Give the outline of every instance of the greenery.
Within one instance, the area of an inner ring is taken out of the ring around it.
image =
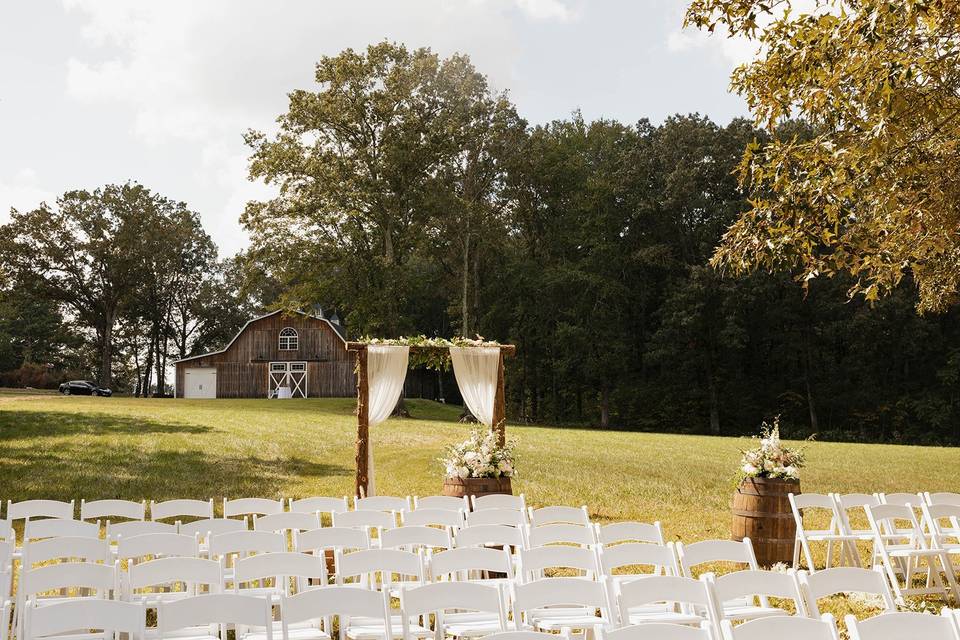
[[[919,290],[919,310],[943,310],[955,302],[960,284],[960,237],[955,233],[960,222],[957,141],[960,136],[960,76],[956,73],[960,47],[960,6],[950,0],[814,0],[796,8],[791,0],[693,0],[687,12],[686,24],[753,40],[759,52],[756,59],[733,72],[732,87],[746,98],[758,124],[773,132],[787,117],[802,117],[812,128],[812,136],[782,135],[766,144],[750,144],[741,164],[740,179],[749,190],[750,208],[729,230],[713,261],[738,273],[757,265],[794,268],[802,282],[847,271],[853,278],[850,289],[872,301],[889,292],[907,275]]]
[[[422,367],[438,371],[448,371],[452,365],[449,351],[450,347],[498,347],[500,343],[493,341],[486,341],[480,335],[475,339],[456,337],[451,339],[439,338],[431,338],[422,335],[405,338],[364,338],[359,341],[374,345],[409,346],[418,348],[410,352],[408,364],[412,367]]]

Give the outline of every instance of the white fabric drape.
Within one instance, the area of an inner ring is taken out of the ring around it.
[[[408,367],[409,347],[405,346],[371,345],[367,349],[368,401],[368,425],[373,427],[381,423],[390,416],[401,394]],[[372,443],[368,440],[367,450],[368,454],[368,495],[375,495]]]
[[[450,354],[457,383],[466,405],[479,421],[492,428],[500,351],[499,347],[449,347]]]

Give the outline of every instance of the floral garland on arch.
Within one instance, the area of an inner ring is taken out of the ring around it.
[[[516,473],[514,463],[513,441],[502,446],[497,443],[497,434],[484,427],[472,430],[469,438],[460,443],[448,446],[444,456],[438,459],[444,469],[446,478],[482,478],[513,477]]]
[[[769,478],[789,480],[799,480],[799,471],[805,464],[805,453],[803,449],[792,449],[783,445],[780,438],[779,421],[779,415],[774,420],[772,426],[763,421],[759,441],[759,446],[742,452],[741,466],[739,472],[739,480],[749,477],[758,478]]]
[[[452,366],[449,351],[449,347],[498,347],[503,345],[495,341],[486,341],[481,335],[473,339],[462,337],[455,337],[450,339],[420,335],[419,336],[403,337],[392,339],[374,338],[366,337],[358,341],[370,345],[405,346],[420,348],[415,351],[411,351],[409,358],[409,366],[414,367],[420,366],[439,371],[447,371]]]

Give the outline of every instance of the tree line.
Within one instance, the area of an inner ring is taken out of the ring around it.
[[[57,350],[96,370],[130,370],[140,386],[161,380],[164,361],[223,345],[247,316],[265,308],[336,308],[352,336],[477,335],[518,345],[517,357],[507,361],[508,414],[513,421],[720,434],[752,432],[761,421],[779,413],[786,435],[883,441],[960,443],[960,329],[953,308],[936,315],[917,315],[917,289],[907,280],[878,302],[846,296],[857,283],[841,272],[800,285],[786,271],[727,273],[708,264],[725,232],[751,207],[735,173],[747,146],[812,135],[805,124],[785,121],[774,136],[739,118],[723,126],[699,115],[676,115],[660,123],[584,119],[580,114],[534,127],[522,118],[506,93],[494,91],[465,56],[440,57],[429,50],[382,43],[320,59],[314,89],[293,91],[275,134],[247,131],[251,176],[279,187],[276,199],[249,203],[240,218],[251,239],[249,248],[231,260],[220,260],[190,210],[131,184],[64,196],[56,206],[19,214],[2,231],[7,280],[0,306],[0,331],[10,331],[10,300],[48,306],[48,341],[20,340],[16,358],[44,361],[43,345],[57,344],[65,326],[84,326],[82,343]],[[73,236],[84,248],[54,259]],[[16,287],[29,288],[34,298],[7,294]],[[98,210],[84,223],[64,220]],[[168,226],[183,233],[146,232]],[[106,317],[116,322],[108,337]]]

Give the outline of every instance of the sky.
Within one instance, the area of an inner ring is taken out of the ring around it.
[[[248,153],[241,136],[247,129],[274,132],[276,117],[286,110],[288,91],[315,88],[313,76],[315,61],[349,47],[360,49],[385,39],[416,47],[427,46],[443,56],[465,52],[496,90],[507,90],[521,115],[534,125],[566,117],[578,108],[587,119],[612,118],[631,123],[645,117],[657,123],[673,113],[703,113],[721,124],[748,113],[743,99],[728,92],[730,71],[752,53],[745,43],[682,29],[685,0],[176,0],[33,0],[0,3],[0,223],[8,221],[10,208],[29,209],[68,190],[134,180],[197,211],[224,257],[244,248],[248,240],[238,220],[246,201],[271,197],[272,187],[248,180]]]

